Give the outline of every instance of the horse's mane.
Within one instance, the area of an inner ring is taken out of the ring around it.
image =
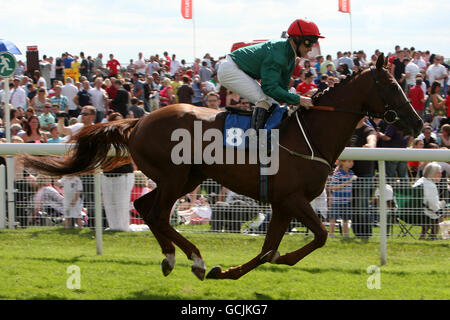
[[[362,70],[358,70],[358,71],[344,78],[338,83],[328,89],[323,91],[323,92],[318,93],[312,97],[314,106],[315,105],[320,105],[324,98],[325,98],[332,94],[338,89],[352,81],[354,79],[358,77],[364,71]]]
[[[322,92],[316,94],[312,96],[313,105],[321,105],[324,99],[330,96],[338,89],[344,86],[353,80],[359,77],[365,69],[361,69],[354,73],[345,77],[338,83],[326,90]],[[273,129],[278,129],[282,130],[287,124],[289,119],[296,113],[301,110],[305,114],[310,112],[312,110],[305,110],[301,107],[297,107],[293,112],[287,113],[283,116],[282,120],[279,125]]]

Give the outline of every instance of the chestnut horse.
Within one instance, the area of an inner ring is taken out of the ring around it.
[[[280,126],[279,143],[284,148],[279,150],[279,171],[268,179],[268,199],[272,206],[272,216],[261,252],[244,264],[224,270],[219,266],[215,267],[208,273],[207,278],[224,279],[237,279],[265,262],[292,266],[311,252],[325,244],[328,232],[310,205],[311,201],[323,191],[331,166],[344,149],[360,119],[366,115],[385,119],[408,135],[417,136],[423,124],[398,84],[386,69],[387,60],[382,54],[377,61],[376,66],[355,74],[333,88],[314,98],[314,105],[327,107],[314,107],[307,111],[299,109],[284,120]],[[172,131],[182,127],[194,135],[194,121],[201,121],[203,132],[211,128],[223,130],[226,112],[184,104],[176,104],[158,110],[140,119],[128,119],[85,127],[74,139],[75,145],[72,155],[64,160],[24,155],[26,164],[48,175],[61,175],[87,173],[100,167],[116,165],[129,153],[140,170],[157,183],[157,188],[135,201],[135,207],[147,223],[161,247],[165,257],[161,264],[163,273],[166,277],[175,266],[175,243],[193,262],[192,271],[199,279],[204,280],[206,268],[199,249],[169,224],[171,210],[177,199],[190,192],[206,178],[211,178],[235,192],[257,199],[260,169],[258,164],[174,164],[171,158],[171,151],[178,142],[171,140]],[[314,233],[314,238],[310,243],[295,251],[280,255],[277,250],[290,222],[294,217]],[[325,161],[313,161],[299,154],[310,155],[310,148],[299,128],[302,121],[307,128],[306,133],[316,154],[320,155]],[[115,149],[117,156],[112,162],[108,156],[111,146]]]

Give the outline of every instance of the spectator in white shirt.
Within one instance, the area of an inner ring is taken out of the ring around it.
[[[35,82],[38,88],[42,88],[47,89],[47,82],[43,76],[41,74],[39,70],[35,70],[33,76]]]
[[[48,84],[49,88],[52,87],[53,82],[56,78],[56,63],[54,61],[53,57],[49,57],[48,60],[51,66],[50,69],[50,80]]]
[[[61,89],[62,95],[66,96],[68,100],[68,112],[70,117],[77,117],[79,114],[79,110],[77,105],[75,104],[74,99],[78,92],[79,91],[77,87],[73,84],[73,80],[70,77],[66,79],[66,83]]]
[[[160,65],[156,60],[156,57],[154,56],[152,56],[150,57],[150,61],[147,65],[146,70],[147,77],[148,77],[152,76],[153,72],[158,72],[158,74],[161,68]]]
[[[427,65],[425,61],[422,57],[420,52],[416,51],[413,55],[413,59],[412,62],[416,64],[419,68],[421,72],[426,70]]]
[[[21,107],[25,109],[27,104],[27,97],[26,92],[20,85],[20,80],[19,78],[15,78],[13,84],[14,82],[14,86],[10,93],[9,99],[14,108]]]
[[[420,71],[419,67],[413,62],[408,58],[406,58],[402,61],[405,63],[405,69],[407,92],[409,91],[410,87],[414,86],[416,83],[416,76]]]
[[[100,123],[105,118],[106,112],[106,103],[108,99],[108,95],[104,89],[102,89],[103,79],[101,78],[96,78],[95,82],[94,83],[94,87],[92,88],[88,91],[91,95],[91,101],[97,112],[96,113],[96,118],[95,123]]]
[[[420,239],[425,239],[428,229],[431,228],[430,239],[436,239],[438,228],[438,224],[444,213],[442,209],[444,209],[446,205],[445,201],[440,201],[438,189],[436,183],[440,182],[442,175],[442,169],[440,165],[434,161],[425,166],[422,179],[421,177],[413,186],[413,188],[423,184],[423,191],[424,217]]]
[[[145,61],[143,60],[143,56],[142,52],[139,52],[138,56],[138,60],[136,60],[134,64],[135,68],[135,72],[140,74],[145,75],[146,67]]]
[[[176,56],[174,53],[172,56],[172,59],[170,63],[170,74],[173,76],[178,70],[181,66],[180,62],[177,59],[176,61]]]
[[[58,131],[63,135],[70,137],[77,134],[83,127],[88,126],[93,124],[96,118],[96,109],[92,106],[87,105],[82,108],[81,115],[81,122],[76,123],[70,126],[64,126],[64,117],[59,116],[57,122]]]
[[[4,89],[4,82],[2,81],[0,81],[0,105],[1,107],[4,99],[5,93],[3,87]]]
[[[448,72],[446,68],[441,64],[439,63],[443,60],[441,56],[437,55],[436,55],[434,59],[434,63],[427,68],[426,74],[428,78],[430,84],[431,84],[435,81],[438,81],[441,85],[442,89],[444,86],[444,79],[448,77]]]

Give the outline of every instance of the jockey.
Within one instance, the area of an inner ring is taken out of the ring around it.
[[[251,125],[256,130],[264,128],[266,117],[269,109],[274,103],[281,102],[291,105],[299,105],[308,108],[312,105],[312,99],[288,92],[288,86],[295,67],[296,57],[306,57],[311,50],[314,44],[318,42],[318,38],[325,38],[320,33],[315,23],[297,18],[290,26],[287,32],[289,36],[288,39],[274,40],[238,49],[227,55],[225,60],[220,65],[218,71],[218,81],[226,88],[255,104]],[[259,85],[257,79],[261,80]]]

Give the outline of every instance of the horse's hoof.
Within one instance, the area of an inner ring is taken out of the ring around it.
[[[164,258],[162,262],[161,261],[161,266],[163,274],[163,275],[167,277],[171,272],[173,269],[173,264],[172,266],[167,258]]]
[[[198,278],[203,281],[205,276],[206,268],[205,264],[202,258],[198,256],[194,253],[192,253],[191,256],[191,260],[195,261],[194,262],[191,269],[192,271],[197,277]]]
[[[260,261],[263,263],[268,263],[266,262],[275,263],[278,258],[280,257],[280,253],[278,251],[272,250],[270,251],[269,251],[260,258]]]
[[[202,281],[204,280],[205,276],[205,274],[206,270],[197,266],[193,265],[191,268],[192,271],[196,277]]]
[[[222,270],[223,269],[219,266],[215,266],[217,267],[212,268],[206,276],[207,279],[218,279],[218,275],[221,274]]]

